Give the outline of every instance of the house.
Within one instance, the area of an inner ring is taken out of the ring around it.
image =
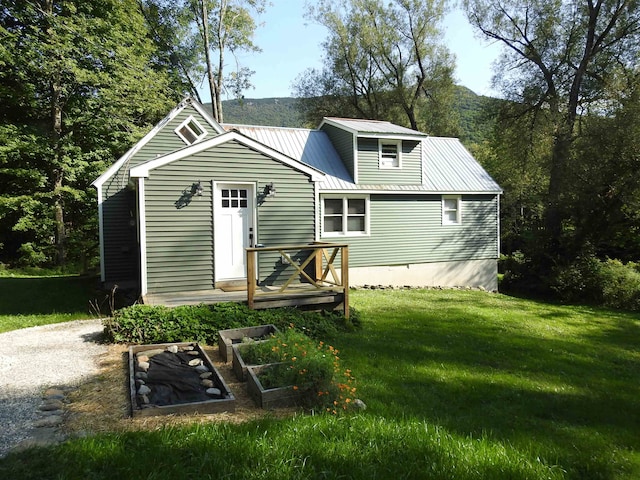
[[[470,286],[497,289],[497,259],[499,252],[499,187],[456,138],[435,138],[388,122],[326,117],[316,130],[219,124],[194,100],[186,99],[108,170],[93,183],[98,192],[101,269],[103,283],[136,286],[143,297],[150,293],[209,290],[231,282],[246,281],[246,247],[332,242],[349,244],[349,276],[351,285],[366,284],[433,286]],[[277,283],[283,269],[280,259],[267,257],[258,264],[258,278]]]

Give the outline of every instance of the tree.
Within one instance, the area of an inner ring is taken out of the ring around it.
[[[253,36],[257,26],[252,14],[258,15],[265,11],[267,0],[143,0],[142,4],[149,24],[156,26],[154,39],[159,46],[170,53],[171,64],[177,66],[186,82],[190,85],[193,94],[199,98],[197,87],[204,77],[208,85],[211,97],[213,117],[219,122],[223,122],[222,93],[226,90],[239,97],[242,91],[250,86],[249,78],[254,72],[239,66],[236,59],[236,67],[229,76],[224,74],[228,70],[227,53],[252,52],[261,51],[253,42]]]
[[[140,136],[141,130],[156,122],[176,100],[176,94],[169,90],[170,79],[167,75],[148,67],[155,50],[145,35],[145,24],[133,0],[102,0],[93,2],[64,0],[16,1],[6,1],[0,9],[1,61],[7,68],[0,69],[0,135],[3,147],[0,151],[0,218],[4,247],[3,258],[10,260],[20,255],[25,263],[55,263],[62,266],[67,262],[70,242],[85,251],[73,251],[73,261],[96,252],[95,193],[88,184]]]
[[[395,0],[388,2],[380,0],[352,0],[345,2],[322,0],[309,10],[309,17],[329,29],[329,38],[324,42],[325,57],[322,71],[310,70],[298,78],[295,88],[297,97],[309,99],[306,106],[308,116],[333,110],[333,114],[354,114],[360,117],[391,120],[408,125],[414,129],[425,129],[435,133],[452,128],[448,121],[453,91],[453,60],[446,48],[439,43],[442,33],[439,26],[446,11],[446,0]],[[428,117],[428,112],[436,110],[442,114]]]
[[[640,10],[637,0],[589,1],[540,0],[465,0],[469,20],[487,38],[501,42],[506,47],[496,78],[508,98],[524,106],[523,112],[535,111],[541,113],[552,126],[552,140],[549,152],[549,178],[544,216],[548,250],[554,255],[560,257],[570,252],[562,238],[567,232],[565,228],[572,215],[570,208],[571,203],[570,178],[579,161],[573,144],[579,136],[581,123],[588,115],[600,115],[620,81],[634,70],[639,50],[640,30]]]

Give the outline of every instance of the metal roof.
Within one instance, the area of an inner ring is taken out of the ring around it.
[[[499,186],[456,138],[426,137],[422,139],[422,185],[355,184],[352,178],[328,137],[323,131],[306,129],[224,124],[226,130],[235,130],[320,171],[326,174],[325,179],[318,183],[319,191],[353,191],[411,193],[502,193]]]
[[[340,118],[334,117],[325,117],[322,123],[333,124],[358,134],[385,134],[404,135],[425,137],[428,136],[424,133],[394,124],[386,121]]]
[[[429,137],[422,141],[423,162],[422,183],[428,190],[437,191],[478,192],[502,192],[501,188],[476,160],[457,138]]]

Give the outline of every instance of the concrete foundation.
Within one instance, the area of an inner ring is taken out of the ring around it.
[[[496,291],[498,287],[497,280],[497,259],[492,259],[480,260],[456,261],[419,264],[413,264],[389,266],[361,267],[349,267],[349,282],[350,286],[375,285],[385,285],[423,287],[468,287],[483,288],[489,291]]]

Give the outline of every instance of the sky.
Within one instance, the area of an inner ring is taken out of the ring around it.
[[[255,87],[245,92],[245,98],[293,97],[292,84],[300,74],[309,68],[321,68],[322,44],[327,35],[324,27],[312,23],[304,18],[304,0],[272,0],[272,4],[258,19],[259,25],[253,42],[263,50],[259,53],[242,53],[238,55],[238,61],[241,67],[247,67],[255,72],[251,79],[252,83]],[[479,95],[497,95],[491,88],[492,64],[499,52],[499,46],[476,38],[463,12],[454,9],[445,20],[445,42],[456,58],[456,83],[467,87]],[[200,90],[204,102],[209,100],[208,89],[204,86]],[[234,67],[230,64],[227,71]],[[231,61],[233,57],[226,56]]]

